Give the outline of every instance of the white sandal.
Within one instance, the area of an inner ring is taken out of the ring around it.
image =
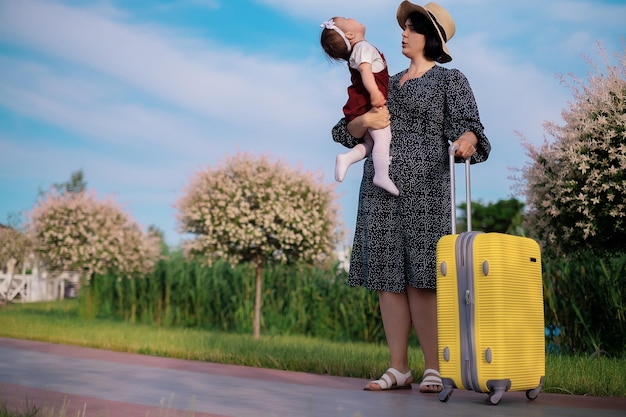
[[[420,393],[438,393],[442,391],[443,385],[439,371],[429,368],[424,371],[423,378],[420,384]],[[439,387],[434,389],[428,387]]]
[[[410,370],[406,373],[403,374],[394,368],[389,368],[378,380],[370,381],[364,389],[370,391],[394,390],[403,389],[411,389],[412,375]],[[379,388],[373,388],[371,384],[377,384]],[[391,377],[392,375],[395,379],[395,382]]]

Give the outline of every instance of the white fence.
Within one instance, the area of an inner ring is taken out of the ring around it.
[[[21,274],[15,274],[13,270],[14,264],[9,264],[6,272],[0,272],[0,301],[8,302],[11,301],[31,302],[60,300],[64,298],[66,294],[66,285],[70,283],[70,289],[74,290],[74,293],[69,295],[74,296],[79,283],[79,274],[71,272],[64,272],[60,274],[50,274],[46,271],[40,271],[36,268],[33,269],[31,274],[27,274],[23,270]]]

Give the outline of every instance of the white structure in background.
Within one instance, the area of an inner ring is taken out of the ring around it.
[[[72,272],[64,272],[60,274],[51,274],[47,271],[41,271],[31,255],[26,263],[25,261],[21,274],[15,274],[16,259],[11,259],[6,266],[6,270],[0,271],[0,302],[18,301],[25,302],[33,302],[59,300],[64,299],[66,295],[70,297],[75,297],[80,278],[78,273]],[[26,266],[27,262],[32,265],[32,273],[26,274]]]
[[[339,263],[338,268],[339,269],[346,271],[344,272],[349,272],[351,252],[351,247],[348,247],[344,246],[344,247],[337,249],[336,252],[337,258]]]

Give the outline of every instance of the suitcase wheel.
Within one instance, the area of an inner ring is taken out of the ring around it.
[[[506,390],[496,390],[491,392],[490,392],[488,396],[488,400],[489,404],[494,405],[498,405],[500,402],[502,398],[505,391]]]
[[[444,386],[442,390],[438,395],[440,402],[447,402],[451,396],[453,392],[453,387],[449,386]]]
[[[535,400],[538,396],[541,389],[540,387],[535,389],[529,390],[526,391],[526,398],[529,400]]]

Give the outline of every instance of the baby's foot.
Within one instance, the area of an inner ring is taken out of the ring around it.
[[[375,175],[373,179],[373,183],[377,186],[384,189],[391,194],[395,196],[399,196],[400,192],[393,182],[388,176],[380,175],[381,176]]]
[[[350,165],[350,161],[348,160],[348,156],[345,154],[340,154],[336,156],[335,175],[335,180],[338,182],[342,182],[344,179],[348,169]]]

